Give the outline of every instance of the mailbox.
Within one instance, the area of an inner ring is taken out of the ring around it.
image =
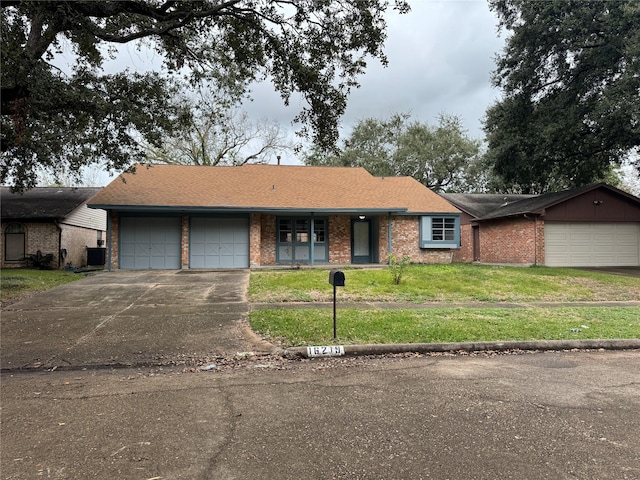
[[[334,286],[345,286],[345,276],[343,272],[338,270],[332,269],[329,274],[329,283]]]

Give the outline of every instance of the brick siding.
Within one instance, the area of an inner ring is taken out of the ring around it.
[[[119,218],[117,212],[111,212],[111,235],[109,240],[111,247],[110,251],[111,255],[111,259],[110,268],[117,270],[119,267],[118,263],[119,255],[119,245],[118,241],[119,235]],[[107,264],[109,261],[109,250],[107,250]]]
[[[451,263],[452,251],[448,249],[419,249],[419,216],[392,216],[393,252],[399,258],[408,255],[413,263]],[[251,213],[249,224],[249,255],[250,267],[276,265],[277,231],[276,215]],[[351,217],[347,215],[328,215],[328,230],[329,264],[351,264]],[[388,255],[388,216],[380,216],[378,224],[378,257],[380,263],[386,264]],[[111,269],[118,269],[118,214],[111,212]],[[189,217],[182,217],[182,268],[189,268],[189,253],[188,248],[189,230]]]
[[[544,264],[544,224],[542,220],[527,218],[513,218],[482,222],[479,229],[480,243],[480,261],[486,263],[540,264]]]
[[[190,218],[187,216],[183,216],[181,219],[181,268],[185,269],[189,268],[189,260],[190,256],[189,247],[189,238]]]
[[[351,264],[351,217],[343,215],[331,215],[328,219],[328,231],[329,263],[334,264]]]
[[[86,248],[89,247],[93,248],[97,247],[97,241],[98,237],[97,230],[69,225],[61,225],[62,232],[61,237],[62,241],[61,246],[67,250],[67,257],[61,261],[61,268],[70,263],[76,267],[82,267],[87,266],[87,253]],[[107,235],[103,231],[103,239]]]
[[[256,240],[260,243],[256,247],[260,253],[260,262],[255,265],[276,265],[276,238],[277,232],[276,219],[276,215],[271,215],[261,214],[260,217],[260,223],[261,227],[260,232],[260,237]],[[252,250],[254,247],[252,239]]]
[[[411,263],[451,263],[452,259],[452,249],[423,249],[419,247],[419,216],[392,216],[392,232],[393,236],[392,241],[393,255],[399,260],[405,256],[409,257]]]
[[[465,262],[469,263],[474,261],[473,254],[474,256],[473,245],[473,229],[471,224],[465,224],[461,226],[461,244],[460,249],[453,251],[453,262]]]
[[[97,247],[98,230],[59,223],[59,229],[55,223],[35,222],[8,222],[2,224],[2,233],[0,241],[0,252],[2,252],[2,268],[18,268],[26,266],[24,262],[4,262],[4,233],[6,226],[10,223],[20,223],[25,228],[25,255],[37,254],[38,249],[43,255],[50,254],[54,256],[51,266],[63,268],[69,263],[76,267],[83,267],[87,265],[86,247]],[[65,258],[60,258],[60,248],[66,249],[67,254]],[[103,232],[103,239],[107,233]]]

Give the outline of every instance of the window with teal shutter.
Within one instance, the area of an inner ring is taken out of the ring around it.
[[[460,248],[460,219],[458,215],[435,215],[433,216],[422,216],[420,219],[420,248]]]

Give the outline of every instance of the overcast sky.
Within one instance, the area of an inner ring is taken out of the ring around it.
[[[410,0],[411,12],[401,15],[394,11],[389,11],[385,51],[390,64],[385,68],[376,60],[369,61],[366,74],[360,77],[361,87],[352,91],[349,97],[347,110],[342,120],[341,135],[346,136],[358,121],[365,118],[385,119],[396,113],[411,113],[411,119],[436,126],[439,113],[458,116],[472,139],[483,139],[482,120],[486,110],[499,96],[499,92],[492,87],[490,79],[495,57],[503,49],[504,39],[498,36],[496,16],[489,10],[487,0]],[[275,121],[288,131],[292,142],[299,142],[292,121],[303,105],[299,96],[292,96],[289,107],[285,108],[281,99],[270,83],[255,85],[252,92],[253,101],[245,103],[244,108],[253,121],[264,119]],[[157,54],[145,49],[141,52],[133,45],[122,45],[117,59],[105,63],[105,71],[120,71],[124,69],[141,70],[157,67],[161,61]],[[294,153],[283,155],[282,164],[300,163]]]
[[[376,60],[370,62],[365,75],[360,78],[361,87],[353,91],[348,100],[347,110],[342,120],[342,135],[348,134],[358,120],[371,117],[384,119],[395,113],[410,112],[413,120],[435,125],[439,114],[444,113],[459,116],[471,138],[483,139],[482,119],[486,110],[499,96],[499,92],[491,86],[490,77],[495,65],[494,58],[503,48],[504,38],[498,37],[496,16],[489,10],[487,0],[412,0],[410,13],[402,15],[391,12],[388,21],[388,35],[385,50],[390,64],[385,68]],[[253,89],[253,101],[244,107],[253,117],[272,119],[287,127],[301,107],[299,97],[292,98],[291,107],[286,110],[270,84],[261,84]]]

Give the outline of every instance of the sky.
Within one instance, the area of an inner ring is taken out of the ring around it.
[[[361,87],[352,91],[345,114],[342,119],[341,136],[347,135],[357,122],[365,118],[387,118],[396,113],[411,113],[411,119],[436,126],[440,113],[458,116],[472,139],[483,139],[482,122],[486,109],[499,98],[500,92],[491,85],[491,74],[495,66],[495,57],[504,47],[504,36],[498,36],[497,19],[489,8],[486,0],[412,0],[410,13],[402,15],[392,11],[388,16],[387,40],[384,49],[390,64],[385,68],[375,59],[369,62],[366,74],[359,79]],[[289,125],[302,105],[293,98],[289,109],[285,108],[270,84],[260,84],[253,89],[253,100],[244,107],[253,117],[274,119],[284,127]],[[293,164],[297,160],[288,158]]]
[[[389,62],[386,68],[376,59],[369,60],[366,73],[359,78],[360,88],[352,90],[340,128],[341,138],[346,137],[358,121],[367,118],[385,119],[396,113],[409,113],[412,120],[437,126],[439,114],[455,115],[460,119],[470,138],[483,140],[482,121],[485,112],[499,97],[500,92],[492,86],[490,78],[495,66],[495,57],[504,47],[504,38],[497,33],[497,18],[489,9],[487,0],[410,0],[411,12],[402,15],[390,9],[387,15],[387,37],[384,50]],[[303,106],[300,96],[292,96],[289,107],[285,107],[282,100],[269,82],[253,86],[250,102],[245,102],[243,108],[254,122],[263,119],[277,122],[287,133],[292,143],[297,143],[301,140],[294,133],[297,127],[291,123]],[[161,64],[161,59],[148,50],[139,51],[133,43],[120,47],[117,59],[105,62],[104,71],[147,70]],[[282,164],[300,164],[300,160],[292,151],[283,155]],[[114,177],[106,177],[91,181],[104,184],[109,183]],[[60,59],[60,68],[67,70],[64,59]]]

